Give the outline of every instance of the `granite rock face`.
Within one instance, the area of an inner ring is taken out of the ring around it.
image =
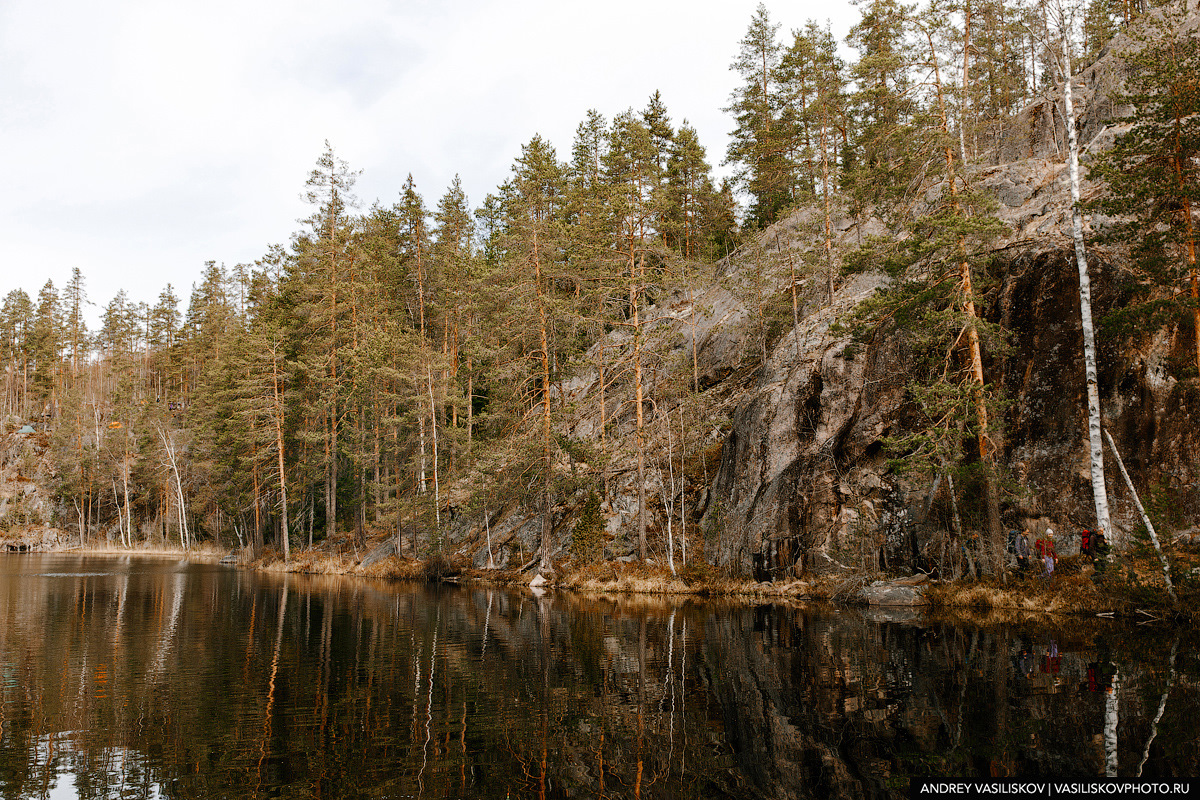
[[[873,289],[871,278],[864,276],[840,289],[832,309],[815,312],[780,340],[755,382],[739,397],[703,518],[711,559],[738,572],[782,575],[788,572],[883,568],[913,563],[928,544],[921,531],[936,485],[914,485],[889,470],[882,440],[905,429],[905,383],[912,363],[903,331],[892,331],[859,351],[852,342],[831,332],[831,319]],[[1010,402],[1002,419],[1003,462],[1015,487],[1003,503],[1006,527],[1025,527],[1032,519],[1065,531],[1093,526],[1077,273],[1061,231],[1008,250],[989,293],[988,318],[1008,330],[1012,348],[1006,353],[985,353],[985,376],[1003,389]],[[1174,374],[1194,347],[1186,329],[1158,331],[1120,349],[1102,346],[1100,384],[1105,420],[1139,486],[1169,486],[1194,513],[1200,509],[1200,394],[1195,379]],[[1094,314],[1100,319],[1126,302],[1130,277],[1113,253],[1099,253],[1091,265]],[[1135,529],[1138,517],[1114,468],[1108,469],[1108,484],[1118,538]],[[1058,197],[1047,211],[1068,225],[1066,198]]]
[[[789,572],[879,568],[915,564],[930,543],[923,529],[938,484],[914,485],[888,469],[883,438],[905,430],[905,383],[912,363],[903,330],[884,333],[860,350],[830,324],[886,281],[868,273],[840,286],[828,306],[813,310],[775,344],[771,357],[738,400],[703,520],[711,559],[738,572],[781,575]],[[992,166],[978,168],[971,180],[996,199],[996,214],[1010,229],[997,248],[985,315],[1009,333],[1011,350],[985,353],[985,376],[1009,397],[998,436],[1013,487],[1004,501],[1005,526],[1049,525],[1066,532],[1093,525],[1078,283],[1070,236],[1071,206],[1060,114],[1050,107],[1061,99],[1050,98],[1014,119],[1009,138],[996,143]],[[1105,421],[1139,486],[1168,487],[1193,516],[1200,512],[1200,398],[1196,378],[1179,369],[1195,346],[1188,329],[1168,328],[1119,345],[1102,337],[1100,384]],[[1119,54],[1130,43],[1119,41],[1074,79],[1085,164],[1125,129],[1112,124],[1125,73]],[[1098,321],[1130,302],[1136,282],[1118,247],[1090,252],[1094,316]],[[1108,485],[1118,539],[1137,527],[1137,515],[1114,468],[1109,466]],[[779,242],[784,230],[783,249],[812,247],[799,234],[806,229],[802,214],[765,232],[763,240]],[[882,224],[877,220],[842,229],[841,244],[862,240]],[[1084,182],[1085,199],[1100,189]]]
[[[48,456],[49,438],[42,432],[22,432],[15,429],[0,434],[0,546],[18,549],[40,549],[58,544],[66,536],[53,526],[58,508],[49,490],[55,477],[52,473],[52,463]]]
[[[669,535],[727,571],[761,580],[824,572],[863,572],[917,565],[945,556],[949,481],[909,479],[890,469],[885,441],[912,423],[906,392],[913,365],[912,342],[903,330],[883,331],[866,345],[856,343],[836,324],[892,279],[869,267],[847,278],[824,262],[822,212],[810,207],[777,222],[688,288],[665,289],[645,315],[643,346],[647,466],[646,488],[651,545],[659,558]],[[970,172],[971,183],[995,199],[995,214],[1007,227],[985,276],[984,316],[1007,332],[1008,348],[984,352],[985,378],[1008,398],[997,422],[996,440],[1009,481],[1001,504],[1005,527],[1054,528],[1066,534],[1094,525],[1088,460],[1082,338],[1060,94],[1049,94],[1007,121]],[[1104,419],[1139,487],[1161,487],[1184,514],[1200,515],[1200,389],[1185,368],[1195,344],[1188,329],[1171,327],[1134,339],[1100,338],[1100,387]],[[557,468],[568,487],[587,479],[604,486],[603,510],[610,557],[630,553],[638,515],[631,331],[618,327],[586,353],[575,376],[555,390],[569,411],[561,435],[591,448],[602,468],[565,462]],[[1122,133],[1120,98],[1126,71],[1120,54],[1135,43],[1121,38],[1073,78],[1084,167]],[[1138,283],[1119,247],[1089,252],[1094,318],[1099,321],[1131,302]],[[830,227],[843,254],[877,236],[902,236],[882,215],[853,216],[836,210]],[[491,523],[509,549],[528,554],[540,529],[528,510],[514,510],[507,520]],[[1113,468],[1107,480],[1118,541],[1137,526],[1136,512]],[[561,495],[555,521],[556,549],[566,548],[583,489]],[[969,485],[955,490],[969,535],[980,500]],[[946,187],[933,186],[911,210],[919,215]],[[1108,221],[1094,216],[1084,226],[1088,236]],[[1084,181],[1085,200],[1101,189]],[[1200,28],[1200,9],[1186,24]]]

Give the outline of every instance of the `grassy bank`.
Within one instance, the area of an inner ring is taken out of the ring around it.
[[[1154,555],[1136,550],[1119,558],[1098,576],[1090,562],[1078,556],[1061,559],[1052,579],[1010,573],[1003,577],[949,581],[905,579],[881,574],[839,574],[766,582],[731,577],[702,562],[692,562],[672,574],[665,564],[605,561],[579,565],[566,561],[557,563],[547,586],[580,593],[610,595],[697,596],[771,602],[822,601],[861,603],[860,590],[875,581],[902,581],[922,594],[928,614],[945,610],[987,617],[1050,615],[1081,617],[1120,617],[1145,622],[1195,622],[1200,606],[1200,581],[1192,572],[1200,561],[1200,553],[1179,553],[1174,558],[1175,571],[1187,577],[1174,585],[1180,601],[1174,605],[1168,597],[1160,566]],[[239,558],[239,566],[276,574],[345,575],[387,580],[439,580],[527,589],[536,571],[474,569],[463,559],[434,558],[422,560],[392,555],[374,560],[364,559],[365,552],[350,545],[300,551],[285,562],[280,553],[268,549],[255,559]],[[143,545],[130,549],[101,544],[97,546],[56,548],[52,552],[184,558],[214,562],[230,554],[206,544],[186,551],[177,546]]]

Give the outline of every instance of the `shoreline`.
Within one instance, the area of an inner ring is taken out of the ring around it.
[[[794,604],[832,603],[850,607],[928,615],[946,612],[971,616],[1070,617],[1081,619],[1137,619],[1138,623],[1187,624],[1195,614],[1183,602],[1177,607],[1129,595],[1121,584],[1098,587],[1087,573],[1091,565],[1071,564],[1048,582],[1035,578],[932,580],[922,576],[888,576],[881,574],[843,574],[765,582],[723,577],[706,565],[690,564],[674,576],[662,565],[619,562],[598,562],[576,569],[566,567],[545,583],[530,585],[537,571],[491,570],[455,566],[443,559],[419,560],[392,555],[370,561],[353,552],[302,551],[286,562],[271,550],[254,559],[210,546],[186,549],[176,546],[117,547],[107,545],[39,548],[8,552],[24,554],[72,554],[84,556],[130,556],[150,558],[184,558],[208,564],[232,560],[230,565],[263,573],[338,576],[395,581],[445,582],[461,585],[495,586],[537,593],[550,590],[615,597],[656,597],[683,601],[689,598],[743,602]]]

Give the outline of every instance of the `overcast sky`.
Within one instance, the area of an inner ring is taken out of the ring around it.
[[[205,261],[253,262],[273,243],[286,243],[308,211],[299,194],[326,140],[361,175],[356,191],[364,206],[394,203],[409,171],[431,209],[459,173],[473,208],[505,178],[523,142],[540,133],[567,159],[575,128],[590,107],[610,118],[629,107],[640,110],[658,89],[676,126],[685,118],[696,128],[715,168],[723,157],[732,120],[721,111],[738,79],[729,69],[758,0],[610,0],[588,4],[557,0],[460,0],[453,2],[362,0],[210,0],[185,4],[166,0],[0,0],[0,151],[6,155],[0,194],[0,296],[19,286],[34,297],[48,278],[60,289],[78,265],[97,311],[123,287],[134,300],[154,301],[169,281],[185,303]],[[821,3],[767,3],[784,36],[810,18],[831,22],[840,40],[857,12],[848,2]]]

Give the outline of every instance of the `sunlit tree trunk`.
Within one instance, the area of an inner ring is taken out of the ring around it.
[[[542,416],[542,445],[544,509],[540,548],[540,560],[539,569],[543,571],[550,569],[550,542],[553,524],[553,452],[551,446],[552,423],[551,410],[551,383],[549,337],[549,326],[543,282],[539,236],[535,227],[533,238],[533,247],[532,251],[539,322],[539,328]]]
[[[1073,98],[1069,27],[1065,20],[1060,20],[1063,35],[1062,52],[1064,99],[1068,147],[1068,167],[1072,205],[1072,229],[1078,276],[1087,394],[1090,470],[1097,527],[1111,538],[1112,533],[1104,470],[1103,447],[1101,432],[1101,413],[1098,386],[1098,371],[1091,305],[1090,284],[1085,244],[1083,235],[1078,146]]]
[[[440,494],[437,425],[436,402],[433,388],[432,369],[427,365],[427,388],[430,406],[430,413],[434,494],[435,520],[435,534],[437,539],[439,554],[443,549],[440,510]]]
[[[834,258],[832,229],[831,194],[829,160],[827,108],[823,101],[821,113],[820,141],[822,170],[822,197],[824,232],[823,243],[826,259],[827,291],[830,305],[833,304],[835,286],[834,282],[837,269]],[[795,291],[793,287],[793,304],[795,305]]]
[[[663,493],[667,527],[667,562],[672,575],[676,574],[674,559],[673,510],[675,489],[674,450],[670,413],[665,415],[665,426],[667,434],[668,454],[668,485]]]
[[[278,342],[272,342],[272,374],[273,398],[272,417],[275,435],[277,455],[277,464],[281,502],[281,512],[282,528],[281,535],[285,562],[290,560],[290,538],[287,488],[282,427],[282,421],[285,413],[278,361]]]
[[[984,468],[985,498],[988,515],[988,560],[993,570],[1000,572],[1003,567],[1004,549],[1003,532],[1000,519],[998,489],[996,482],[994,449],[984,389],[986,384],[983,370],[981,348],[977,325],[979,317],[974,300],[973,278],[963,236],[959,233],[957,243],[959,259],[958,267],[960,291],[963,299],[962,306],[966,319],[965,332],[969,367],[972,385],[972,400],[975,410],[979,456]],[[959,198],[957,174],[953,150],[950,144],[949,122],[941,78],[938,58],[931,33],[926,30],[936,85],[940,128],[945,140],[943,149],[952,210],[958,217],[966,217],[966,212]]]
[[[636,303],[633,310],[634,346],[633,358],[634,362],[636,421],[636,440],[638,487],[637,530],[638,538],[639,558],[644,562],[647,558],[647,534],[645,472],[646,442],[644,412],[644,392],[641,349],[642,341],[638,307]]]

